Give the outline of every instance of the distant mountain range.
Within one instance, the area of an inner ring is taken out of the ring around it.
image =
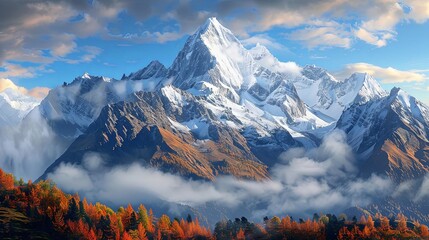
[[[45,178],[63,163],[81,164],[83,156],[87,153],[97,153],[105,157],[108,166],[112,167],[135,162],[189,178],[213,181],[220,175],[231,175],[244,179],[261,180],[270,178],[269,170],[276,164],[281,153],[293,147],[313,148],[319,145],[323,136],[335,129],[343,130],[358,159],[360,175],[366,177],[374,173],[387,175],[397,183],[424,176],[429,170],[429,107],[398,88],[393,88],[389,93],[382,89],[376,80],[366,73],[356,73],[345,79],[337,79],[325,70],[313,65],[300,67],[293,63],[281,62],[260,44],[249,50],[244,47],[231,31],[224,27],[214,18],[210,18],[188,39],[171,66],[167,68],[158,61],[153,61],[147,66],[118,80],[112,78],[92,76],[86,73],[69,83],[51,90],[48,95],[33,111],[42,115],[56,133],[72,143],[57,159],[52,159],[52,164],[40,178]],[[10,96],[9,91],[0,96],[0,111],[6,111],[14,104],[2,104],[2,96]],[[12,113],[3,115],[0,123],[16,122]],[[31,121],[30,117],[22,121]]]

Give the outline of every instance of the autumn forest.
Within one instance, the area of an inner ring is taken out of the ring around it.
[[[313,219],[294,219],[288,216],[281,218],[277,216],[266,217],[258,223],[249,222],[245,217],[220,221],[212,228],[201,225],[197,219],[192,219],[191,214],[185,219],[172,218],[162,213],[154,213],[143,205],[134,210],[130,204],[126,207],[121,207],[116,211],[100,203],[91,203],[77,195],[66,194],[50,181],[30,182],[26,183],[22,180],[16,180],[12,174],[6,173],[0,169],[0,236],[4,239],[119,239],[127,240],[132,239],[140,240],[149,239],[420,239],[429,238],[429,232],[428,227],[417,222],[411,222],[403,215],[386,217],[379,214],[366,216],[348,218],[344,214],[337,216],[329,214],[324,215],[314,214]]]

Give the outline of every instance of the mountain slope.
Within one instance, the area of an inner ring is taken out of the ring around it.
[[[125,100],[135,92],[144,90],[149,91],[153,91],[160,80],[159,76],[163,71],[163,66],[159,63],[153,62],[145,68],[120,81],[106,77],[98,76],[92,76],[87,73],[74,79],[70,84],[65,84],[50,91],[48,95],[35,110],[40,112],[43,117],[47,120],[57,134],[72,139],[77,137],[86,130],[87,127],[97,118],[100,113],[102,108],[108,104],[114,103]],[[144,78],[149,77],[149,79]]]
[[[385,173],[395,180],[400,181],[415,178],[422,176],[428,172],[429,168],[429,107],[414,98],[398,88],[392,88],[390,95],[380,99],[371,101],[361,105],[355,104],[345,111],[337,123],[337,128],[344,130],[348,135],[348,140],[350,144],[365,162],[362,174],[368,175],[373,172],[380,173]]]
[[[62,163],[82,164],[82,160],[87,153],[98,153],[103,156],[106,166],[114,166],[138,162],[145,166],[149,166],[188,177],[214,180],[215,176],[222,174],[229,174],[241,178],[260,180],[267,178],[268,174],[264,165],[260,163],[247,146],[246,140],[235,130],[219,123],[217,118],[210,110],[205,108],[198,99],[187,93],[170,86],[155,92],[140,92],[135,95],[136,100],[132,102],[121,102],[105,107],[97,119],[84,134],[80,136],[56,162],[48,168],[44,176],[53,171]],[[184,99],[176,105],[168,99],[172,92],[178,93]],[[187,102],[180,110],[175,107],[180,104]]]

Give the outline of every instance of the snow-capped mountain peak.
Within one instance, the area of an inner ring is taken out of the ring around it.
[[[260,66],[272,72],[276,72],[289,75],[299,75],[301,71],[301,69],[298,65],[293,62],[282,62],[272,55],[272,53],[264,46],[258,43],[257,42],[256,46],[250,49],[249,52],[252,56],[254,61]]]
[[[264,58],[268,56],[273,57],[274,57],[267,48],[263,45],[259,43],[257,43],[254,47],[249,50],[252,55],[254,59],[255,60],[259,60]]]
[[[174,78],[172,84],[177,87],[185,90],[193,88],[197,91],[202,90],[197,87],[204,85],[200,82],[205,82],[219,88],[219,93],[231,99],[235,102],[239,101],[239,91],[254,82],[253,71],[253,59],[249,52],[244,48],[238,39],[234,36],[230,30],[224,27],[214,18],[210,18],[186,41],[185,45],[176,58],[169,70],[168,76]]]
[[[395,86],[390,92],[389,96],[390,102],[389,100],[391,106],[394,111],[398,113],[404,120],[412,123],[413,119],[429,125],[429,107],[416,99],[416,98],[410,95],[405,91]]]
[[[310,80],[315,81],[322,79],[326,81],[338,82],[336,78],[329,73],[328,74],[327,70],[317,66],[313,64],[314,65],[306,65],[302,70],[302,74]]]
[[[376,99],[387,95],[387,93],[380,85],[370,74],[366,73],[354,73],[350,78],[345,81],[355,82],[353,83],[357,85],[356,86],[355,88],[359,90],[354,100],[354,102],[360,103],[361,104],[366,102],[372,99],[376,98]]]
[[[405,91],[399,87],[393,87],[390,92],[389,95],[390,98],[398,100],[402,103],[402,105],[409,108],[410,107],[410,103],[409,102],[411,98],[415,98],[411,96]]]
[[[91,77],[89,73],[87,72],[86,72],[80,77],[83,79],[90,79]]]
[[[227,39],[232,35],[233,35],[231,31],[227,28],[220,24],[216,17],[212,17],[207,19],[205,23],[199,27],[195,34],[198,35],[205,35],[206,37],[210,37],[216,36],[220,39],[224,39],[223,40]]]

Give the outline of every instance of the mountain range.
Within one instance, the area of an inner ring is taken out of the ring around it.
[[[61,154],[50,160],[51,164],[41,176],[41,180],[46,178],[62,164],[81,165],[85,155],[93,152],[102,156],[108,168],[137,162],[143,165],[192,179],[215,181],[218,176],[231,175],[241,179],[262,181],[270,178],[270,171],[279,161],[280,154],[294,147],[309,149],[319,146],[324,136],[335,129],[344,131],[358,161],[359,175],[369,177],[373,174],[385,175],[398,183],[422,177],[429,171],[429,107],[397,87],[389,92],[385,91],[373,77],[366,73],[355,73],[346,79],[337,79],[324,69],[313,65],[301,67],[291,62],[281,62],[271,54],[267,48],[259,44],[250,49],[245,48],[230,30],[221,25],[215,18],[210,18],[190,36],[170,67],[166,67],[158,61],[153,61],[146,67],[117,79],[85,74],[68,83],[51,90],[38,106],[28,104],[27,99],[8,100],[14,95],[8,91],[0,94],[0,111],[9,113],[1,115],[0,124],[17,124],[21,118],[11,110],[17,101],[22,105],[21,113],[25,116],[30,106],[34,108],[30,114],[40,114],[56,134],[68,142]],[[26,116],[21,124],[33,120]]]

